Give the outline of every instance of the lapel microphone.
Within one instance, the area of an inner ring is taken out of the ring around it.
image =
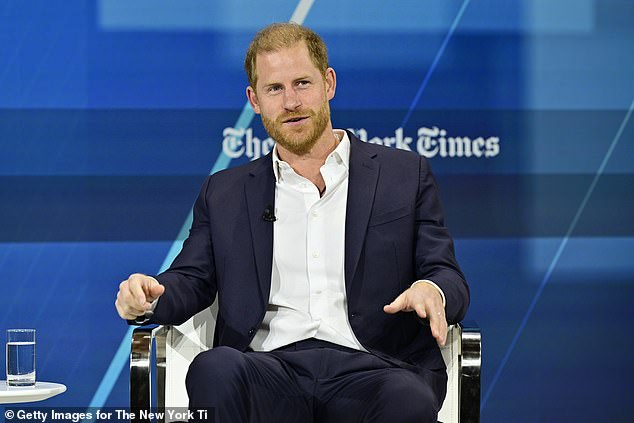
[[[275,215],[274,212],[273,206],[269,204],[270,205],[267,205],[263,212],[262,217],[264,221],[273,223],[277,220]]]

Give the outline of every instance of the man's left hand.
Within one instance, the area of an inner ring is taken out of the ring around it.
[[[420,282],[410,287],[389,304],[384,306],[384,311],[389,314],[394,314],[401,311],[411,312],[415,311],[420,318],[429,320],[432,334],[440,346],[445,346],[448,324],[447,323],[441,295],[435,287],[430,284],[425,282]]]

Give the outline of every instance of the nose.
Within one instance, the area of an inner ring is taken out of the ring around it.
[[[295,110],[301,106],[301,101],[298,94],[294,88],[284,90],[284,102],[283,107],[288,110]]]

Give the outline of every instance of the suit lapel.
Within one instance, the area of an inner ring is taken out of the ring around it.
[[[250,172],[245,187],[245,193],[253,244],[254,255],[259,285],[263,302],[268,302],[270,288],[273,253],[273,223],[265,221],[263,217],[264,210],[269,206],[274,207],[275,193],[275,181],[273,172],[271,155],[269,154]]]
[[[380,167],[378,162],[374,159],[377,154],[368,152],[364,143],[348,132],[351,144],[349,167],[350,165],[349,176],[345,234],[345,277],[347,294],[350,296],[351,283],[356,270],[365,239],[366,231],[373,205]]]
[[[351,144],[349,167],[348,196],[345,229],[345,277],[347,294],[350,295],[350,288],[358,263],[363,246],[366,232],[373,205],[380,167],[375,158],[377,154],[367,151],[364,143],[348,132]],[[257,273],[261,294],[263,301],[268,301],[270,288],[273,254],[273,223],[264,221],[261,216],[268,205],[274,206],[275,194],[275,180],[272,167],[272,159],[269,153],[250,173],[245,186],[245,193],[252,236]]]

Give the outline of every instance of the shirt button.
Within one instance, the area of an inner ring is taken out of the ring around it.
[[[312,257],[314,258],[318,258],[320,257],[320,253],[316,251],[312,253]]]
[[[321,290],[317,290],[316,289],[315,294],[320,295],[318,294],[322,294],[323,291]]]
[[[316,211],[312,211],[311,214],[314,218],[318,217],[319,215],[320,214]]]

